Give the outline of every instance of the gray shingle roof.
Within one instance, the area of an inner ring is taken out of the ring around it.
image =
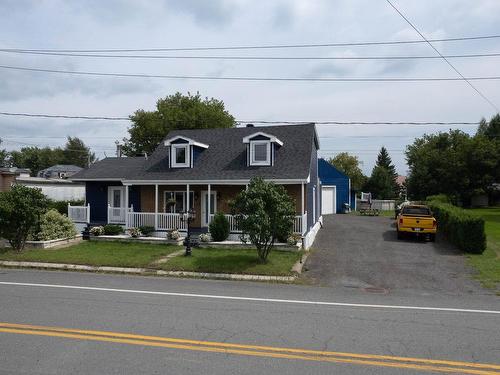
[[[169,168],[168,148],[162,143],[147,160],[143,157],[123,158],[107,158],[94,164],[88,169],[83,170],[72,177],[73,180],[98,179],[145,180],[228,180],[249,179],[255,176],[259,176],[270,179],[304,179],[308,178],[313,149],[318,145],[314,123],[302,125],[289,125],[216,129],[174,130],[169,133],[166,139],[181,135],[202,143],[208,144],[209,148],[201,152],[195,162],[193,168]],[[264,132],[275,136],[283,142],[283,146],[276,149],[274,166],[246,167],[246,146],[243,142],[243,137],[257,132]]]

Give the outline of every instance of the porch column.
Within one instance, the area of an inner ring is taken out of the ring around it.
[[[304,215],[304,183],[302,183],[301,186],[301,214]]]
[[[186,184],[187,197],[186,198],[186,205],[187,203],[186,211],[189,211],[190,203],[190,193],[189,195],[190,189],[190,185],[188,184]]]
[[[158,228],[158,184],[155,184],[155,208],[154,225],[156,231]]]
[[[125,227],[128,228],[129,228],[129,217],[128,213],[129,209],[129,186],[127,185],[125,185]]]
[[[207,224],[210,224],[210,220],[211,206],[211,184],[208,184],[208,188],[207,205],[207,214],[208,220]]]

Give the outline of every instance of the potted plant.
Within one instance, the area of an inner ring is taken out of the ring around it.
[[[139,228],[134,228],[136,227],[128,229],[128,232],[131,237],[136,238],[140,237],[142,234]]]
[[[173,240],[178,240],[180,237],[181,236],[179,231],[177,230],[173,230],[169,232],[168,233],[168,239]]]
[[[104,227],[102,226],[95,226],[90,229],[90,233],[95,236],[103,235],[104,233]]]

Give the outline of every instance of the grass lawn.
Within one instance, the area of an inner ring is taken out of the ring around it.
[[[56,250],[50,249],[30,250],[26,250],[21,253],[17,253],[10,250],[0,250],[0,260],[29,261],[39,262],[60,263],[79,264],[97,266],[138,267],[145,267],[158,258],[171,253],[180,249],[180,247],[168,245],[161,245],[132,243],[100,242],[84,241],[73,246]]]
[[[291,275],[291,268],[297,261],[302,254],[298,252],[289,252],[272,250],[268,258],[267,263],[263,264],[259,263],[256,249],[220,249],[216,248],[200,249],[196,248],[192,250],[192,257],[178,256],[173,258],[167,263],[160,265],[162,269],[170,271],[190,271],[195,272],[228,273],[251,274],[283,276]]]
[[[487,248],[483,254],[479,255],[472,254],[468,255],[470,263],[479,271],[478,278],[485,287],[496,288],[500,282],[500,208],[495,208],[473,209],[469,210],[484,218],[487,238]]]

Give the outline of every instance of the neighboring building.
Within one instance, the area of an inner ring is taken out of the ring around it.
[[[39,171],[37,177],[44,178],[55,178],[64,179],[68,178],[72,176],[84,168],[79,167],[75,165],[55,165],[48,168]]]
[[[348,204],[351,210],[355,210],[356,200],[355,193],[351,188],[351,183],[350,178],[324,159],[319,159],[319,178],[321,183],[322,207],[322,214],[327,214],[342,213],[344,209],[344,204]]]
[[[0,167],[0,192],[9,191],[17,176],[18,177],[29,177],[31,172],[29,169],[15,168],[17,167],[10,168],[4,167]]]
[[[29,176],[20,176],[16,178],[14,183],[33,188],[37,188],[41,189],[43,194],[49,198],[56,201],[81,201],[85,200],[85,183],[76,183],[69,180],[58,178],[52,178],[52,179],[36,177],[30,177]]]
[[[230,203],[240,191],[244,190],[252,178],[258,176],[284,186],[295,202],[296,216],[294,231],[304,236],[304,246],[309,247],[319,227],[321,212],[317,154],[319,144],[315,124],[215,129],[183,130],[171,131],[150,157],[105,158],[73,176],[73,180],[86,183],[86,203],[90,205],[90,223],[116,223],[131,227],[150,225],[161,231],[173,229],[185,230],[185,223],[181,221],[181,213],[192,208],[195,212],[194,227],[201,231],[208,231],[208,225],[215,212],[224,212],[230,221],[232,235],[239,233],[235,221],[230,214]]]

